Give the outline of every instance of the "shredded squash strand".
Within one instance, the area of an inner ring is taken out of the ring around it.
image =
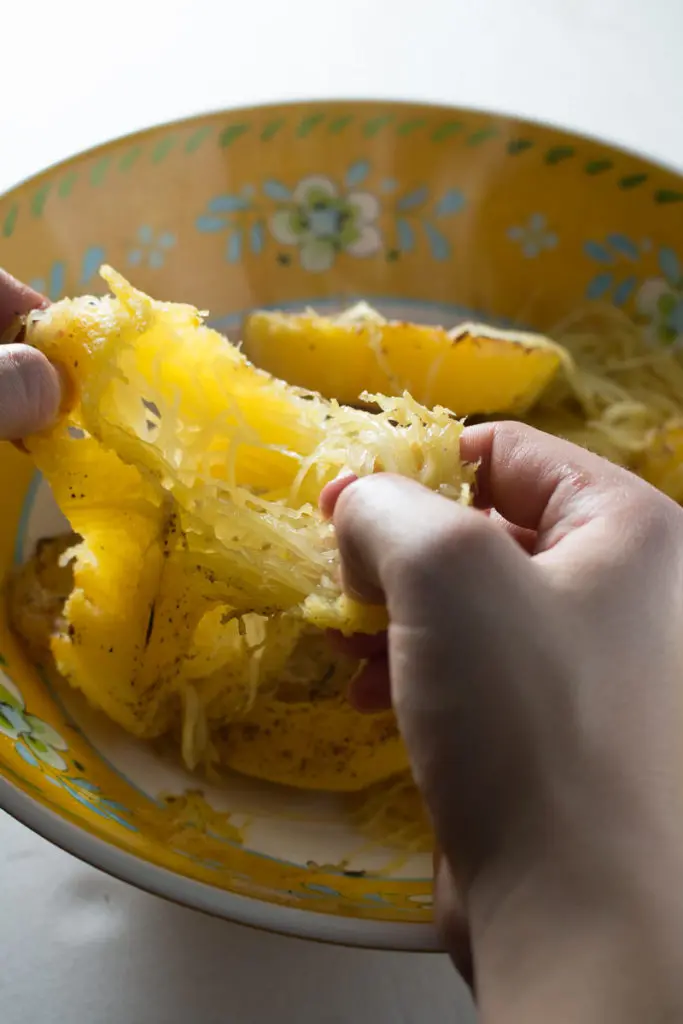
[[[362,476],[380,469],[409,476],[455,500],[468,501],[471,472],[461,466],[459,452],[460,423],[445,409],[426,410],[407,395],[397,398],[373,396],[381,411],[375,416],[291,387],[254,368],[236,348],[204,325],[193,308],[153,302],[110,270],[103,271],[115,298],[62,302],[28,319],[27,340],[70,369],[78,394],[77,422],[95,439],[154,485],[160,501],[170,498],[178,510],[189,557],[201,564],[235,609],[267,613],[299,607],[319,625],[358,630],[375,629],[380,620],[348,602],[340,602],[335,576],[338,559],[331,525],[323,520],[315,505],[322,486],[345,468]]]

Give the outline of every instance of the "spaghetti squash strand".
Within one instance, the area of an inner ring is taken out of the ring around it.
[[[312,608],[316,626],[362,631],[377,629],[377,617],[352,602],[342,601],[336,580],[338,557],[332,526],[318,513],[317,500],[322,486],[345,468],[361,476],[383,469],[409,476],[453,499],[467,503],[472,472],[459,461],[460,424],[446,409],[427,410],[409,397],[370,396],[380,409],[377,415],[350,408],[289,386],[252,366],[236,347],[202,324],[201,316],[190,307],[156,302],[137,291],[111,269],[102,271],[115,296],[104,301],[99,322],[96,315],[100,300],[64,300],[27,322],[27,340],[51,357],[69,363],[80,403],[79,416],[90,434],[125,463],[137,468],[161,495],[174,501],[190,556],[216,581],[236,610],[265,614],[296,609],[305,618]],[[158,413],[150,422],[149,407]]]

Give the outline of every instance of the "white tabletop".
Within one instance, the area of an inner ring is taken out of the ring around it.
[[[420,99],[503,110],[600,135],[683,167],[683,60],[683,3],[679,0],[348,0],[343,4],[309,0],[165,0],[154,14],[150,0],[120,0],[104,6],[83,0],[3,3],[0,18],[0,189],[80,149],[142,126],[203,110],[271,100],[333,96]],[[0,813],[0,1015],[4,1024],[246,1024],[273,1020],[295,1024],[438,1024],[473,1020],[467,997],[445,958],[341,950],[250,932],[167,904],[110,879],[52,847]]]

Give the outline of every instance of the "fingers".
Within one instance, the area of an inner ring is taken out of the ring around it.
[[[481,512],[466,508],[433,493],[413,481],[387,474],[380,474],[349,483],[339,494],[333,513],[343,568],[343,582],[347,593],[369,602],[386,601],[392,624],[425,622],[432,624],[435,616],[442,619],[445,609],[454,614],[453,604],[471,588],[479,589],[483,571],[501,559],[505,562],[524,557],[517,544]]]
[[[595,455],[567,442],[516,422],[503,422],[478,425],[464,430],[461,439],[462,460],[478,463],[476,504],[482,508],[495,508],[500,515],[516,526],[543,534],[550,532],[569,514],[573,500],[587,489],[604,494],[614,488],[615,477],[630,482],[630,475]]]
[[[42,307],[48,303],[46,299],[28,286],[18,281],[5,271],[0,268],[0,338],[17,316],[23,315],[33,309]]]
[[[576,526],[584,525],[619,500],[624,488],[637,487],[638,483],[631,474],[578,447],[519,423],[484,424],[465,429],[461,439],[461,453],[466,462],[478,463],[476,505],[487,513],[500,534],[505,533],[529,554],[546,552]],[[391,509],[365,505],[365,510],[356,509],[355,518],[365,517],[366,528],[344,531],[345,512],[341,511],[342,581],[348,594],[362,601],[377,603],[383,600],[382,582],[365,557],[367,545],[374,546],[384,565],[398,543],[405,548],[405,543],[420,533],[419,510],[428,500],[414,482],[410,491],[382,493],[396,504]],[[329,484],[321,496],[321,508],[326,515],[332,515],[334,509],[344,510],[358,485],[355,476],[348,474]],[[431,528],[441,528],[448,517],[459,514],[464,525],[466,512],[439,498],[424,509]],[[398,505],[406,500],[410,506],[409,523]],[[380,504],[381,491],[375,491],[373,501]],[[382,537],[387,534],[386,550],[382,552]]]
[[[61,381],[58,373],[40,352],[19,344],[0,345],[0,440],[15,440],[46,428],[57,418],[61,399]],[[16,318],[47,304],[47,300],[28,286],[18,281],[0,268],[0,338],[10,329]]]
[[[12,344],[0,347],[0,439],[7,440],[18,439],[47,428],[57,417],[61,400],[61,382],[58,372],[41,353],[26,346]]]
[[[476,502],[478,508],[485,511],[500,533],[505,533],[530,555],[547,552],[575,528],[586,524],[621,502],[624,489],[643,487],[631,474],[576,446],[517,422],[484,424],[464,429],[461,440],[461,453],[464,461],[478,464]],[[393,502],[410,502],[412,523],[405,524],[402,510],[397,507],[395,516],[390,508],[376,509],[379,518],[373,526],[374,512],[366,507],[366,530],[344,537],[344,527],[340,535],[342,550],[342,581],[348,594],[362,601],[377,603],[383,600],[382,582],[364,557],[363,544],[374,544],[385,563],[395,544],[388,544],[386,553],[381,553],[382,535],[390,520],[393,539],[397,541],[396,532],[405,531],[402,543],[419,533],[418,509],[427,499],[419,496],[418,485],[412,484],[413,490],[393,494]],[[321,508],[328,517],[337,508],[346,509],[349,494],[355,494],[357,485],[355,476],[348,474],[329,484],[321,496]],[[437,517],[437,505],[433,503],[424,511],[433,527],[435,515],[441,522],[451,514],[463,515],[462,508],[457,514],[445,499],[439,499],[441,512]]]

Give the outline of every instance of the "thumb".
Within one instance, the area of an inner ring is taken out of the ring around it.
[[[46,428],[57,418],[61,400],[61,383],[59,373],[40,352],[23,345],[11,344],[0,347],[0,440],[16,440]]]
[[[61,399],[61,382],[58,372],[41,353],[21,344],[0,344],[0,440],[16,440],[46,428],[57,416]],[[34,309],[43,307],[48,303],[45,298],[0,268],[0,338],[12,329],[18,318]]]
[[[392,624],[416,626],[422,623],[436,629],[445,614],[451,620],[463,598],[470,604],[474,587],[480,589],[482,573],[488,565],[494,572],[505,564],[513,568],[526,557],[507,533],[483,512],[464,507],[431,491],[412,480],[389,474],[377,474],[361,479],[349,478],[333,485],[336,491],[332,514],[341,556],[343,588],[347,594],[367,603],[386,602]]]

